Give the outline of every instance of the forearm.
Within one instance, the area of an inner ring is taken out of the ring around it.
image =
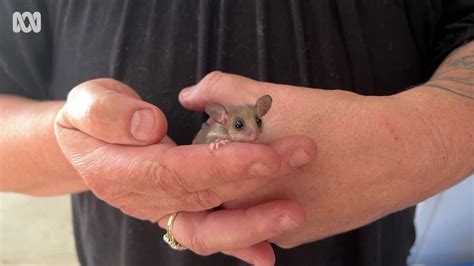
[[[69,163],[58,146],[54,132],[54,120],[57,112],[65,103],[61,101],[36,101],[16,96],[0,95],[0,191],[7,191],[23,193],[34,195],[54,195],[78,192],[86,189],[86,187],[74,169]]]
[[[438,153],[433,161],[441,166],[439,174],[444,177],[440,185],[446,187],[459,181],[473,173],[474,167],[474,41],[461,47],[449,55],[430,80],[426,83],[398,95],[411,102],[412,106],[418,110],[432,139]]]

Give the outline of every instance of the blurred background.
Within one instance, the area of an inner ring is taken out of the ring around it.
[[[29,265],[45,265],[78,266],[73,239],[72,220],[70,202],[70,196],[39,198],[10,193],[0,193],[0,265],[18,266]]]
[[[417,205],[415,224],[417,231],[417,239],[411,251],[411,255],[408,259],[409,263],[417,265],[474,265],[474,175],[455,186]]]
[[[69,196],[42,198],[32,197],[9,193],[0,193],[0,265],[67,265],[75,266],[79,265],[74,248],[71,212]],[[420,266],[425,265],[473,265],[474,259],[474,175],[457,185],[419,204],[416,213],[415,223],[417,230],[417,240],[408,259],[409,264]]]

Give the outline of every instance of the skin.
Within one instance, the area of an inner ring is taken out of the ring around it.
[[[0,95],[0,179],[0,191],[7,191],[39,196],[45,196],[79,192],[88,190],[86,185],[63,154],[58,144],[54,131],[54,123],[57,113],[65,103],[61,101],[36,101],[22,97],[10,95]]]
[[[129,215],[144,220],[155,222],[176,211],[201,211],[212,209],[226,201],[243,197],[269,182],[273,178],[284,178],[316,156],[316,146],[309,138],[302,136],[289,136],[269,145],[263,145],[239,143],[211,155],[206,145],[177,146],[166,134],[167,126],[166,118],[157,107],[145,102],[127,85],[111,79],[99,79],[85,82],[72,89],[66,102],[56,101],[35,101],[21,97],[5,95],[0,95],[0,147],[0,191],[21,193],[40,196],[57,195],[91,190],[98,197]],[[294,228],[304,221],[306,215],[300,205],[287,200],[276,200],[249,208],[226,212],[216,217],[226,217],[231,220],[259,224],[266,230],[254,230],[253,237],[239,240],[245,228],[234,226],[227,238],[217,242],[216,246],[237,244],[237,248],[246,247],[261,239],[267,239]],[[306,152],[307,158],[294,158],[293,153],[302,149]],[[195,245],[207,238],[197,238],[199,233],[197,228],[189,235],[196,236]],[[148,111],[139,113],[139,120],[135,115],[139,111]]]
[[[304,206],[307,217],[306,222],[292,231],[269,240],[283,248],[290,248],[362,226],[386,215],[413,205],[461,181],[474,172],[474,145],[468,145],[474,142],[474,42],[470,42],[451,54],[428,82],[396,95],[379,97],[367,97],[344,91],[328,91],[259,82],[238,76],[215,72],[208,75],[198,84],[182,91],[179,101],[189,110],[202,111],[207,102],[213,101],[225,104],[235,104],[239,102],[250,102],[263,94],[270,94],[274,100],[271,113],[266,116],[266,133],[264,141],[271,141],[285,135],[302,134],[308,136],[318,144],[318,158],[298,172],[290,174],[290,178],[274,180],[245,199],[227,202],[223,205],[229,209],[243,208],[274,199],[290,199]],[[184,212],[175,222],[175,238],[185,245],[192,245],[187,239],[188,227],[194,226],[192,215],[186,216]],[[250,251],[243,249],[236,251],[225,247],[221,252],[246,259],[256,256],[262,265],[270,265],[274,263],[264,251],[250,255]],[[198,250],[207,250],[206,246]]]
[[[288,163],[282,167],[282,160],[288,162],[288,158],[282,158],[273,148],[263,145],[247,147],[239,145],[220,153],[210,154],[205,146],[201,145],[178,146],[168,137],[164,135],[166,131],[166,119],[158,108],[150,104],[140,101],[136,93],[124,84],[109,80],[97,80],[81,84],[72,90],[65,105],[58,114],[55,127],[58,142],[64,153],[84,181],[98,197],[134,217],[155,222],[176,210],[200,211],[214,208],[231,199],[240,198],[269,182],[271,178],[283,176],[292,170]],[[137,110],[150,110],[154,121],[141,121],[148,134],[146,143],[133,136],[133,116]],[[295,145],[289,149],[299,148],[302,143],[296,143],[291,139],[285,139]],[[245,157],[250,148],[253,154],[242,160],[233,159]],[[92,112],[97,115],[92,117],[84,117]],[[298,137],[299,141],[308,142],[306,138]],[[295,219],[302,220],[301,216],[298,212]],[[294,207],[289,212],[301,211]],[[121,105],[116,103],[122,101]]]
[[[51,195],[86,190],[85,184],[100,198],[130,214],[142,219],[160,219],[160,225],[165,226],[169,213],[181,211],[175,222],[174,235],[179,242],[199,254],[205,255],[220,251],[257,265],[271,265],[276,261],[269,241],[284,247],[292,247],[355,228],[385,215],[412,205],[460,181],[474,171],[474,158],[473,140],[474,124],[474,71],[473,67],[474,43],[470,42],[449,56],[429,82],[393,96],[367,97],[343,91],[329,91],[258,82],[238,76],[215,72],[208,75],[198,84],[180,93],[181,104],[190,110],[203,111],[208,101],[231,105],[255,101],[259,96],[268,93],[274,100],[272,110],[265,118],[267,133],[263,139],[269,146],[234,142],[210,155],[206,145],[176,146],[166,135],[166,122],[159,109],[140,100],[131,88],[112,80],[96,80],[87,82],[75,88],[66,102],[39,102],[11,96],[0,96],[1,127],[0,176],[1,190],[40,195]],[[250,178],[248,163],[261,160],[272,170],[261,178]],[[152,110],[153,123],[132,120],[134,110]],[[164,174],[144,169],[143,161],[166,165]],[[183,158],[201,166],[197,169],[187,162],[189,169],[182,169],[176,166]],[[208,211],[218,203],[223,203],[227,209]],[[139,127],[137,137],[130,131]],[[318,157],[314,143],[318,144]]]

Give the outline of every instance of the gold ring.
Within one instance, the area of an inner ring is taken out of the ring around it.
[[[167,233],[163,235],[163,240],[172,248],[176,250],[186,250],[187,248],[183,246],[175,240],[175,239],[172,232],[173,232],[173,228],[174,222],[178,213],[179,212],[176,212],[172,214],[168,220],[167,229]]]

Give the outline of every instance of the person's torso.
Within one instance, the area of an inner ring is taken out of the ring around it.
[[[169,125],[168,135],[179,144],[189,144],[205,117],[200,113],[194,113],[181,108],[176,97],[181,89],[196,82],[210,71],[219,70],[271,82],[327,89],[345,89],[368,95],[386,95],[395,93],[422,81],[426,54],[435,26],[436,10],[430,1],[369,1],[343,0],[297,1],[188,1],[184,0],[152,1],[89,1],[49,1],[43,7],[43,27],[50,46],[46,48],[48,72],[36,82],[47,91],[47,98],[64,99],[69,91],[80,82],[101,77],[111,77],[125,82],[137,91],[143,99],[156,105],[165,112]],[[179,253],[171,250],[161,240],[163,232],[158,226],[126,216],[116,209],[99,200],[91,192],[73,196],[75,230],[80,260],[85,265],[241,265],[235,259],[219,255],[200,257],[188,252]],[[363,228],[289,250],[277,249],[277,265],[400,265],[404,263],[413,240],[412,210],[407,210],[389,216]]]

